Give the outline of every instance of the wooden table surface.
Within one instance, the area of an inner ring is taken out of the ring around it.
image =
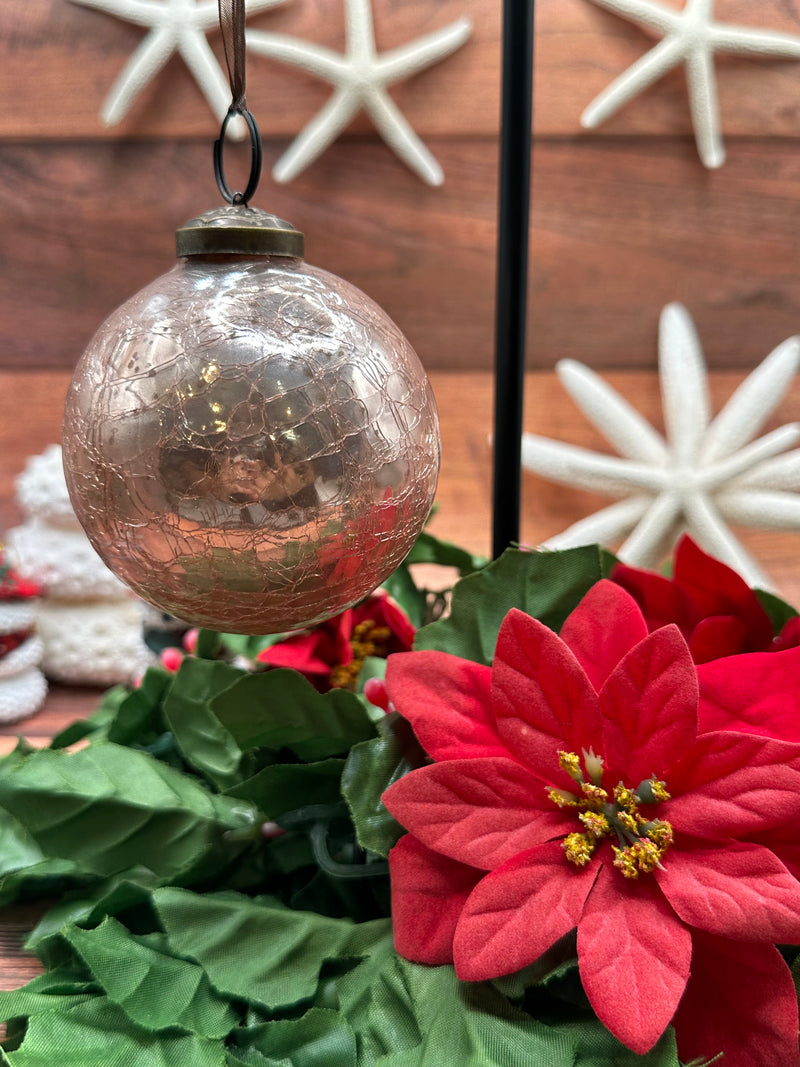
[[[442,469],[437,497],[439,506],[430,530],[473,551],[489,554],[490,540],[492,383],[488,373],[471,372],[431,374],[440,412],[443,448]],[[0,529],[7,529],[21,520],[14,498],[14,479],[24,465],[26,457],[59,440],[62,406],[69,379],[67,371],[33,372],[0,372]],[[569,400],[552,372],[532,372],[526,378],[525,429],[599,450],[612,451]],[[605,497],[553,485],[526,472],[523,477],[522,542],[533,546],[609,501]],[[18,733],[40,745],[67,723],[88,713],[99,699],[101,690],[53,686],[42,711],[24,723],[0,728],[0,755],[12,750]],[[800,604],[800,539],[796,534],[749,530],[739,532],[748,549],[756,555],[772,579],[778,592],[791,602]],[[24,953],[21,944],[37,913],[36,905],[8,908],[0,923],[0,989],[15,988],[38,972],[38,962]],[[656,374],[638,370],[605,373],[604,377],[633,402],[649,420],[662,429]],[[714,373],[710,386],[715,411],[743,378],[739,372]],[[793,391],[771,421],[770,427],[800,418],[800,390]]]

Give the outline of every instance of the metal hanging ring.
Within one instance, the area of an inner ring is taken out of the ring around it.
[[[246,206],[254,194],[259,182],[262,166],[262,146],[260,133],[255,119],[247,107],[231,107],[223,120],[219,136],[214,145],[213,158],[215,179],[220,193],[229,204]],[[251,167],[248,182],[243,192],[232,192],[226,181],[223,162],[223,152],[228,124],[236,115],[241,115],[248,127],[251,146]]]

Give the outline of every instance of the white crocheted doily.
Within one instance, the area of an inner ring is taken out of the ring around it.
[[[45,596],[63,600],[116,600],[134,596],[129,590],[104,564],[81,529],[74,530],[47,524],[34,518],[8,531],[5,536],[6,555],[21,577],[34,581],[42,586]]]
[[[15,481],[17,501],[27,517],[35,517],[50,524],[71,529],[81,529],[72,507],[63,471],[61,445],[54,444],[47,447],[43,453],[28,458],[25,468]]]
[[[36,609],[39,630],[44,646],[42,667],[49,678],[65,683],[107,686],[127,682],[141,674],[155,659],[143,641],[141,617],[136,601],[97,602],[88,604],[51,601],[41,601]]]
[[[41,671],[34,667],[8,678],[0,678],[0,722],[7,723],[13,722],[31,715],[42,707],[47,691],[47,683]]]

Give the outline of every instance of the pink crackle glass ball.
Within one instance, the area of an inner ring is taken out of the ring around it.
[[[107,565],[144,599],[192,624],[223,631],[254,634],[293,630],[342,611],[377,587],[404,558],[421,529],[433,501],[439,466],[438,420],[433,394],[418,358],[398,328],[372,300],[347,282],[292,256],[191,255],[128,300],[103,323],[78,364],[66,402],[63,458],[72,504],[88,536]]]

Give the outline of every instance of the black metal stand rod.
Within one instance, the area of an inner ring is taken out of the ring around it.
[[[496,328],[493,487],[493,557],[497,556],[520,537],[521,481],[521,447],[525,356],[531,170],[532,83],[533,75],[534,0],[503,0],[503,39],[496,304]]]

